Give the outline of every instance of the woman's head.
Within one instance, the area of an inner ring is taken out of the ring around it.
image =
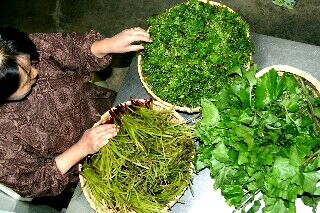
[[[0,28],[0,103],[3,103],[9,100],[19,100],[26,96],[29,92],[37,74],[37,71],[31,66],[31,62],[35,62],[38,61],[38,54],[35,46],[28,36],[28,35],[8,26],[7,28]]]

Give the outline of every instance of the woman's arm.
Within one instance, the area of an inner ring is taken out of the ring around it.
[[[101,70],[111,62],[111,57],[110,53],[121,53],[140,50],[144,48],[139,42],[151,42],[149,34],[144,30],[140,28],[133,28],[125,30],[110,38],[105,38],[99,33],[93,30],[89,31],[84,35],[75,32],[53,33],[39,33],[31,34],[30,37],[36,45],[39,52],[41,60],[49,60],[59,65],[62,70],[80,70],[78,69],[93,71]]]
[[[103,40],[104,38],[101,34],[93,30],[92,30],[82,35],[76,32],[50,33],[39,33],[31,34],[30,37],[35,44],[37,48],[40,55],[40,62],[46,60],[51,62],[58,66],[62,71],[77,71],[81,70],[94,71],[100,70],[110,64],[112,57],[109,55],[101,59],[92,54],[91,49],[92,44],[97,41]]]
[[[89,154],[93,154],[100,150],[100,148],[108,143],[109,139],[117,135],[118,130],[114,124],[104,124],[106,125],[101,125],[87,130],[79,141],[64,152],[55,158],[56,163],[58,168],[63,175],[72,167]]]
[[[108,140],[116,135],[118,131],[115,127],[116,126],[108,124],[110,125],[101,125],[86,131],[78,142],[78,143],[68,149],[63,153],[55,157],[45,156],[41,155],[37,149],[26,144],[6,141],[0,140],[0,182],[15,191],[23,197],[29,197],[52,196],[57,195],[63,191],[67,184],[78,179],[78,175],[75,172],[77,168],[73,167],[80,160],[88,154],[92,154],[96,152],[109,141]]]

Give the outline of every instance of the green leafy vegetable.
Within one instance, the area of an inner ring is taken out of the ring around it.
[[[313,96],[313,88],[302,80],[301,78],[291,74],[285,73],[280,77],[274,68],[258,79],[252,77],[258,67],[254,66],[247,72],[238,73],[230,87],[222,90],[210,99],[203,100],[201,106],[203,119],[197,124],[196,133],[201,140],[196,157],[196,170],[200,171],[204,168],[210,168],[211,174],[215,181],[214,189],[220,188],[227,203],[245,212],[245,208],[249,203],[254,202],[254,204],[247,212],[257,212],[260,207],[260,200],[253,200],[259,192],[263,194],[262,198],[266,204],[262,212],[296,212],[295,200],[300,197],[305,205],[312,206],[314,213],[320,200],[320,189],[318,185],[320,181],[320,143],[318,121],[319,104],[320,99]]]
[[[186,3],[182,3],[170,9],[155,17],[148,18],[151,26],[149,30],[153,42],[145,44],[144,50],[142,53],[142,73],[148,86],[161,99],[173,104],[180,106],[186,106],[191,108],[200,106],[201,97],[211,98],[221,88],[225,86],[230,82],[231,78],[225,75],[230,69],[245,68],[251,60],[250,56],[253,51],[253,45],[249,36],[249,25],[237,14],[230,11],[225,7],[219,6],[212,6],[208,3],[204,3],[197,0],[191,0]]]

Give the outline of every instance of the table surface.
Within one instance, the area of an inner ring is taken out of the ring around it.
[[[255,51],[253,55],[253,60],[258,66],[258,71],[266,67],[279,64],[292,66],[299,69],[307,72],[320,81],[320,46],[316,46],[277,38],[254,33],[250,33],[255,47]],[[210,176],[209,170],[205,169],[199,173],[193,175],[193,195],[189,187],[181,198],[186,204],[176,203],[169,212],[176,213],[192,213],[199,212],[203,213],[216,211],[219,212],[232,212],[233,208],[228,206],[221,195],[219,190],[215,191],[213,189],[213,180]],[[149,98],[151,97],[143,87],[141,82],[140,82],[137,70],[137,59],[134,58],[127,74],[117,95],[114,105],[117,105],[130,99],[130,97],[136,98]],[[90,206],[83,194],[79,183],[78,184],[66,212],[69,213],[91,213],[95,212]],[[312,213],[311,208],[304,206],[300,200],[297,200],[296,206],[297,208],[297,212]],[[192,114],[182,113],[180,114],[186,119],[192,116]]]

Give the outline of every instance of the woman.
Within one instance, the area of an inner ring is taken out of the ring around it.
[[[113,137],[117,134],[118,130],[114,125],[102,125],[94,128],[90,128],[94,122],[98,121],[101,114],[111,107],[113,99],[111,91],[103,89],[89,83],[91,71],[101,70],[110,63],[111,59],[110,53],[122,53],[144,49],[140,42],[151,42],[149,34],[141,28],[134,28],[125,30],[111,38],[103,38],[98,32],[90,31],[84,37],[76,33],[33,34],[29,36],[12,28],[0,29],[0,168],[0,182],[24,197],[36,197],[57,195],[62,192],[67,185],[78,180],[76,164],[87,155],[95,153]]]

